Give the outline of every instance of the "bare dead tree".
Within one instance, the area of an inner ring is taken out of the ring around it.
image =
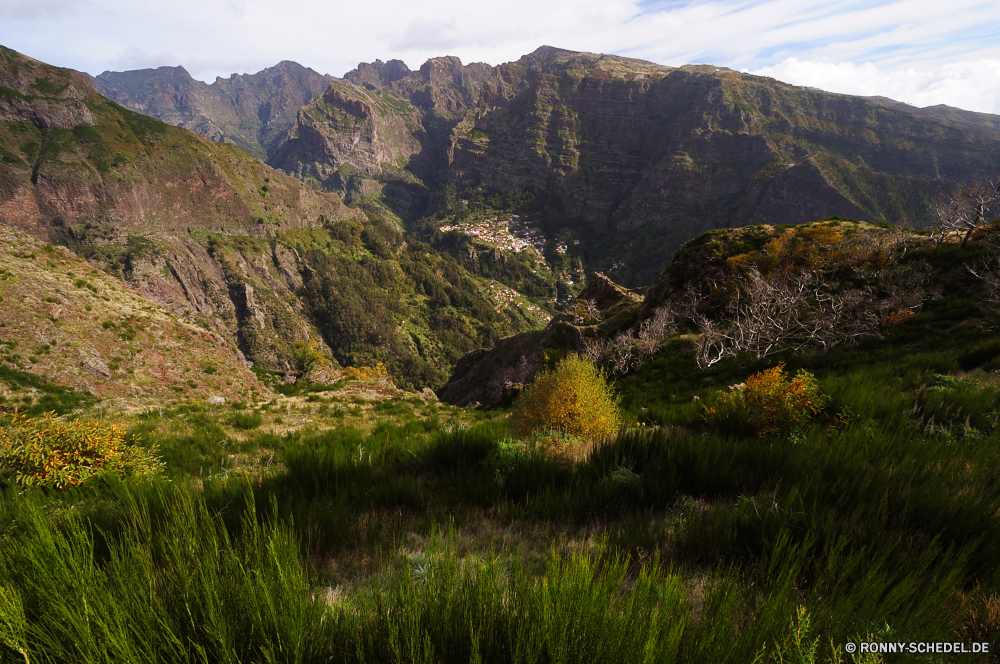
[[[612,339],[609,343],[606,355],[606,361],[613,376],[620,376],[626,374],[629,370],[635,367],[637,358],[634,352],[634,343],[631,335],[626,332],[621,332]]]
[[[909,231],[905,228],[898,227],[888,231],[872,231],[859,233],[843,242],[845,262],[857,276],[862,277],[878,276],[884,270],[896,264],[905,256],[907,248],[906,243],[910,235]]]
[[[973,183],[961,189],[950,198],[934,206],[938,221],[934,236],[935,244],[938,245],[949,237],[961,236],[961,247],[965,248],[970,237],[978,230],[985,230],[1000,213],[1000,178]]]
[[[976,265],[968,268],[969,272],[981,280],[984,288],[984,296],[980,302],[980,307],[984,313],[995,315],[1000,313],[1000,233],[991,233],[983,240],[983,253]]]
[[[593,364],[602,364],[608,352],[608,341],[599,337],[585,339],[584,345],[582,353],[585,358]]]
[[[876,334],[889,312],[919,307],[926,293],[927,271],[916,266],[898,267],[883,270],[877,283],[863,288],[840,289],[826,281],[820,273],[806,270],[789,274],[778,271],[766,278],[754,268],[734,280],[725,314],[716,321],[702,314],[695,319],[701,333],[696,350],[696,361],[702,369],[727,358],[749,353],[759,360],[781,350],[802,351],[812,347],[825,352],[838,345],[857,342],[861,337]]]
[[[658,342],[665,336],[676,331],[678,324],[678,316],[673,307],[668,304],[664,304],[654,309],[653,315],[641,323],[639,328],[638,337],[641,340],[654,340]]]
[[[669,303],[661,306],[654,310],[653,314],[639,326],[638,334],[634,336],[628,331],[621,332],[612,339],[590,338],[585,341],[583,355],[592,363],[605,365],[612,375],[620,376],[640,366],[646,359],[655,355],[663,338],[678,328],[678,318]]]

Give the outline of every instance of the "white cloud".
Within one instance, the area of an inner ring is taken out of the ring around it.
[[[1000,114],[1000,59],[980,59],[954,62],[923,70],[911,68],[886,69],[867,62],[860,65],[848,62],[834,62],[802,60],[793,57],[786,59],[774,66],[747,71],[754,74],[770,77],[796,85],[815,87],[834,92],[854,95],[887,97],[921,107],[942,104],[975,111]]]
[[[84,3],[79,0],[0,0],[0,16],[6,21],[18,21],[42,18],[50,18],[57,15],[75,12]]]
[[[365,4],[343,0],[300,0],[292,11],[272,0],[172,0],[168,2],[122,2],[118,0],[0,0],[0,43],[51,63],[96,73],[109,69],[182,64],[194,76],[208,81],[235,72],[253,72],[288,58],[324,73],[341,75],[361,61],[401,59],[415,69],[431,56],[457,55],[465,62],[482,61],[494,64],[514,60],[544,44],[577,50],[614,53],[674,65],[696,62],[759,70],[770,68],[818,87],[869,84],[874,95],[897,96],[906,92],[916,104],[925,98],[1000,111],[989,92],[976,93],[974,62],[1000,60],[1000,3],[985,4],[980,0],[950,0],[947,4],[925,0],[703,0],[505,0],[503,4],[447,0],[368,0]]]

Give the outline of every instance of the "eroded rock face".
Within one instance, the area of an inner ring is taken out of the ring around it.
[[[292,137],[284,144],[271,161],[274,166],[304,179],[316,181],[329,190],[344,190],[353,168],[375,177],[387,169],[398,169],[423,149],[415,135],[420,131],[420,115],[398,95],[380,90],[371,90],[346,82],[334,82],[322,97],[300,109]],[[398,112],[400,107],[409,112]],[[346,165],[349,170],[341,171]]]
[[[263,159],[272,156],[283,140],[284,134],[294,125],[299,108],[322,93],[332,78],[290,61],[283,61],[277,65],[254,74],[234,74],[226,79],[218,78],[211,85],[196,80],[182,67],[169,67],[121,72],[105,72],[93,79],[98,92],[127,108],[161,120],[169,124],[186,128],[219,142],[232,142],[248,152]]]
[[[44,241],[69,246],[125,277],[131,286],[172,313],[216,332],[245,361],[243,352],[263,368],[295,374],[294,343],[312,340],[328,351],[295,293],[302,285],[301,262],[292,248],[266,240],[284,232],[366,220],[362,212],[348,209],[336,195],[315,192],[300,181],[277,172],[237,148],[221,145],[119,108],[97,95],[89,79],[81,73],[52,67],[12,51],[1,50],[0,59],[0,145],[0,222]],[[97,356],[80,359],[82,372],[108,378],[108,364]],[[50,319],[65,318],[64,306],[58,305],[49,312]],[[186,71],[174,77],[183,81]]]
[[[159,405],[182,394],[189,397],[206,398],[213,394],[239,400],[267,393],[240,359],[237,349],[222,336],[183,320],[126,287],[122,281],[101,271],[63,248],[54,247],[0,222],[0,262],[5,267],[0,283],[0,318],[6,322],[3,334],[4,348],[25,351],[23,359],[7,355],[4,361],[73,390],[133,406]]]
[[[673,68],[616,56],[575,52],[544,46],[514,62],[493,67],[480,63],[465,65],[456,57],[433,58],[413,72],[401,61],[364,63],[312,97],[295,115],[284,111],[290,130],[267,150],[271,165],[350,199],[378,194],[396,213],[415,221],[427,202],[413,191],[439,192],[446,186],[469,190],[542,192],[565,225],[584,240],[586,259],[592,269],[614,270],[614,278],[628,285],[648,284],[682,243],[710,229],[758,223],[802,223],[836,215],[874,221],[929,223],[933,198],[952,191],[959,182],[991,176],[1000,168],[1000,118],[945,108],[916,109],[884,99],[831,94],[706,65]],[[223,125],[223,110],[203,105],[184,125],[220,140],[236,140]],[[195,95],[187,73],[164,72],[164,81],[175,77],[177,95]],[[143,111],[165,118],[165,111],[152,108]]]
[[[492,191],[541,190],[587,244],[587,261],[595,267],[616,265],[615,278],[629,285],[648,283],[682,243],[709,229],[760,223],[801,223],[833,216],[878,221],[929,222],[932,199],[955,188],[957,182],[983,177],[1000,168],[1000,157],[972,157],[983,146],[1000,144],[1000,125],[975,115],[920,111],[882,101],[827,93],[710,66],[665,67],[638,60],[543,47],[517,61],[494,67],[461,64],[456,58],[435,58],[414,72],[383,76],[386,66],[362,65],[348,78],[364,86],[367,98],[393,99],[379,110],[380,123],[396,123],[397,131],[358,133],[357,124],[311,121],[320,110],[318,100],[300,114],[298,131],[285,147],[279,167],[297,174],[314,173],[315,181],[332,190],[349,191],[343,180],[332,175],[346,163],[381,181],[394,177],[392,159],[432,188],[446,184]],[[420,148],[400,133],[404,125]]]
[[[583,349],[584,337],[580,329],[571,324],[556,320],[543,330],[527,332],[502,339],[491,349],[473,351],[459,361],[449,381],[437,394],[442,401],[460,406],[500,404],[506,392],[512,385],[529,383],[544,366],[543,352],[553,350],[568,353],[579,352]]]

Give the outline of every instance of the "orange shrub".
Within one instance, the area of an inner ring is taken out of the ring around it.
[[[511,423],[516,432],[521,436],[550,431],[560,431],[575,438],[590,439],[613,434],[620,426],[619,397],[614,394],[604,375],[588,361],[575,355],[571,355],[561,361],[553,370],[544,372],[523,392],[515,403],[511,417]]]
[[[902,323],[915,314],[911,309],[905,308],[901,309],[895,309],[891,311],[885,316],[881,322],[882,327],[887,327],[894,326]]]
[[[63,489],[80,485],[98,474],[110,472],[126,475],[141,475],[156,473],[162,465],[154,454],[155,450],[147,450],[124,442],[126,428],[121,424],[108,424],[95,421],[62,422],[54,417],[54,413],[47,413],[39,418],[30,418],[15,412],[9,425],[0,429],[0,465],[20,485]]]
[[[783,430],[802,430],[814,416],[820,413],[828,401],[820,392],[815,379],[810,373],[802,370],[791,380],[787,375],[782,362],[775,367],[749,377],[743,386],[735,386],[730,392],[721,394],[711,407],[707,407],[702,419],[709,425],[724,431],[739,434],[753,433],[760,437]]]

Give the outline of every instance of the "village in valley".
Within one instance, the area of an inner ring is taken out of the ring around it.
[[[519,215],[513,214],[506,220],[500,220],[496,218],[490,218],[451,225],[445,225],[438,228],[442,232],[448,232],[453,231],[468,235],[479,240],[492,245],[501,250],[511,251],[517,253],[532,247],[540,257],[548,243],[540,228],[532,226],[530,220],[520,220]],[[559,243],[555,249],[560,253],[565,253],[567,249],[566,243]]]
[[[555,276],[556,280],[569,286],[583,283],[583,274],[575,275],[569,270],[554,271],[544,258],[545,247],[554,242],[545,238],[541,228],[532,225],[532,220],[522,219],[516,214],[510,214],[507,218],[493,217],[440,226],[438,230],[443,233],[454,232],[466,235],[497,250],[518,253],[529,249],[534,250],[537,271]],[[494,280],[488,286],[487,290],[496,304],[496,311],[516,305],[531,316],[539,318],[545,323],[552,318],[522,294]],[[579,239],[565,241],[555,241],[553,249],[558,254],[566,254],[571,244],[575,246],[581,244]],[[557,304],[557,299],[549,299],[547,304]]]

